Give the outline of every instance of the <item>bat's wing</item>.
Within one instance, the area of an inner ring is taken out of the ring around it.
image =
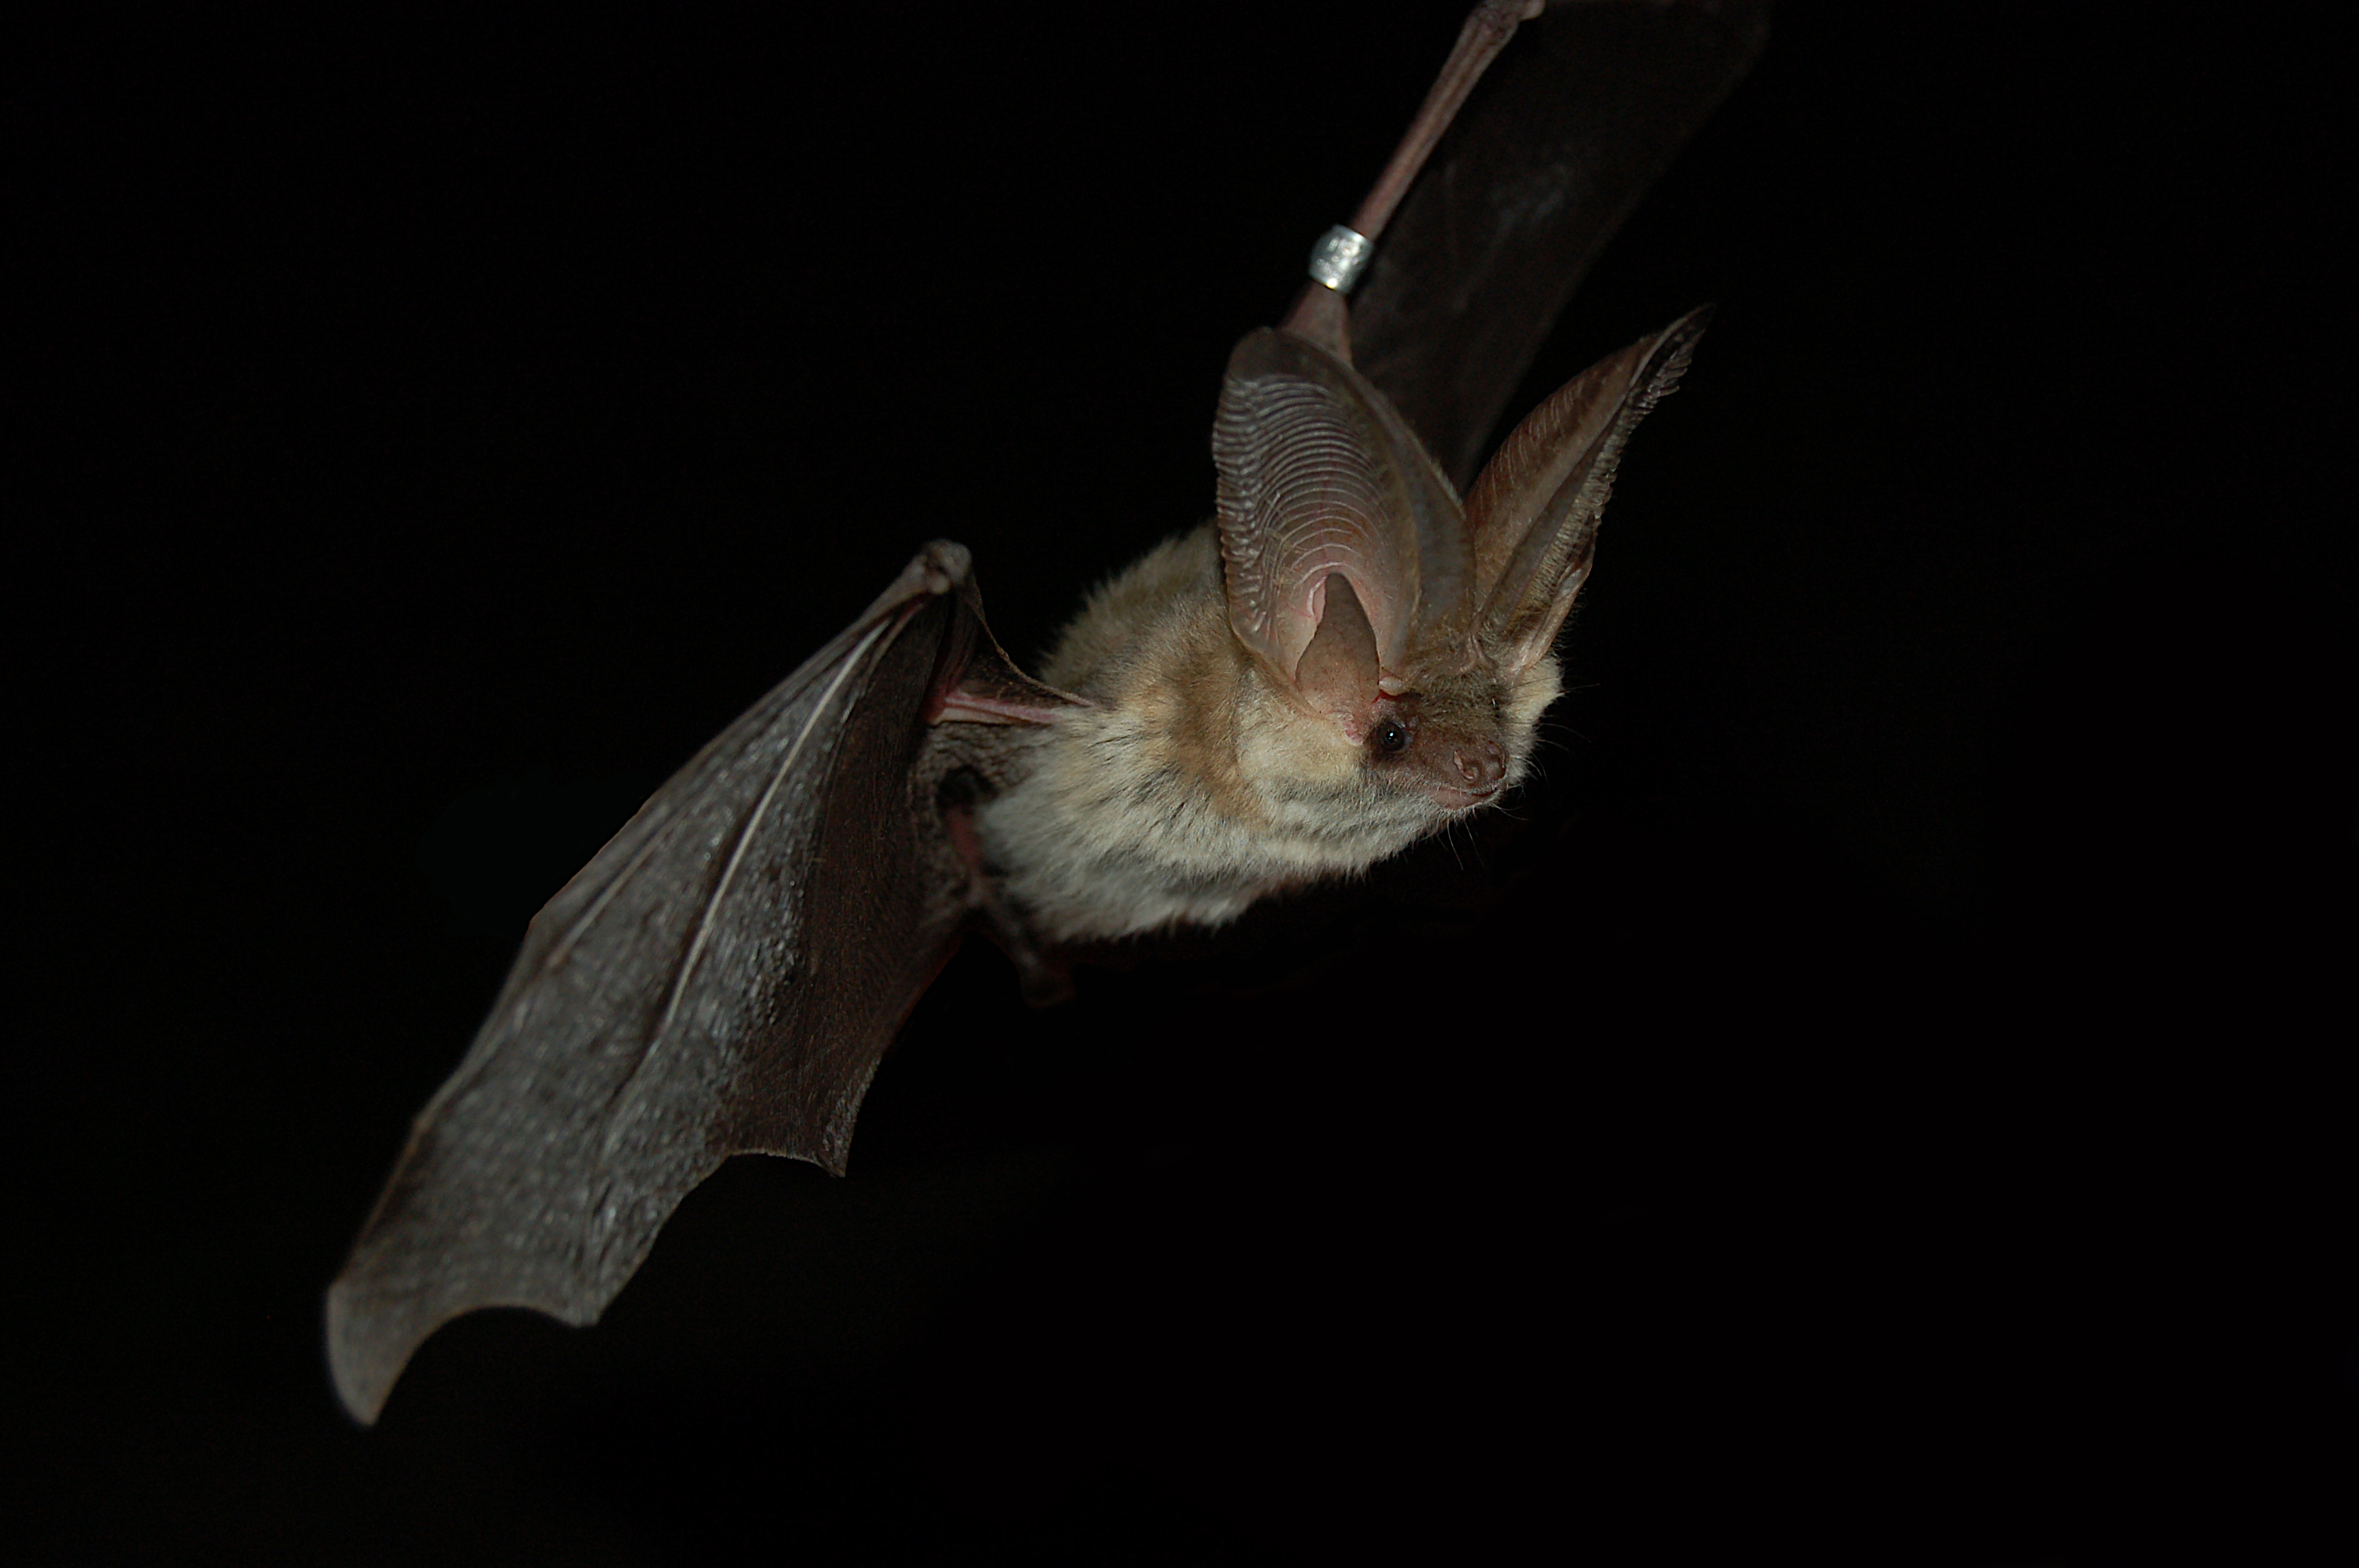
[[[1516,32],[1445,135],[1387,227],[1350,307],[1355,366],[1384,392],[1462,491],[1501,413],[1581,276],[1644,192],[1750,65],[1767,35],[1767,0],[1561,0]]]
[[[858,1105],[893,1034],[956,944],[969,897],[961,861],[942,829],[936,795],[953,768],[991,769],[1014,733],[979,724],[934,724],[951,684],[973,676],[986,689],[1020,682],[984,630],[963,547],[938,542],[920,554],[862,618],[756,704],[675,776],[535,918],[498,1001],[458,1069],[426,1108],[327,1303],[329,1353],[338,1392],[357,1417],[372,1421],[412,1352],[440,1324],[479,1306],[532,1306],[573,1325],[592,1323],[648,1254],[658,1231],[683,1197],[732,1153],[761,1152],[805,1159],[841,1173]]]

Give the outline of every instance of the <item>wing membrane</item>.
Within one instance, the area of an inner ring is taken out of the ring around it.
[[[1685,141],[1745,71],[1767,35],[1766,0],[1563,0],[1518,30],[1462,109],[1388,225],[1351,307],[1353,362],[1397,407],[1462,492],[1515,387],[1588,265]]]
[[[425,1110],[328,1302],[331,1367],[346,1406],[371,1421],[414,1349],[443,1322],[479,1306],[530,1306],[578,1325],[593,1321],[647,1257],[658,1229],[684,1196],[732,1153],[766,1151],[842,1170],[859,1102],[893,1033],[955,943],[962,907],[944,894],[943,855],[919,762],[930,739],[926,708],[945,650],[971,645],[973,598],[962,547],[934,545],[860,618],[684,766],[536,917],[497,1001],[462,1063]]]

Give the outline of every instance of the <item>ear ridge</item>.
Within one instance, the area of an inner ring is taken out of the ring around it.
[[[1592,366],[1546,400],[1517,427],[1484,470],[1467,499],[1466,521],[1482,611],[1477,631],[1485,650],[1512,668],[1525,667],[1546,653],[1590,569],[1595,537],[1624,447],[1638,422],[1675,388],[1711,316],[1707,306]]]
[[[1349,579],[1384,667],[1396,668],[1415,631],[1462,601],[1471,577],[1459,502],[1435,464],[1383,395],[1336,356],[1292,334],[1265,329],[1247,335],[1232,354],[1211,439],[1218,478],[1218,517],[1232,630],[1266,665],[1289,683],[1319,627],[1320,586],[1337,574]]]

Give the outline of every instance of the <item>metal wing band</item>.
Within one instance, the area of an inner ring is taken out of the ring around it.
[[[1339,224],[1330,228],[1313,248],[1307,267],[1311,279],[1338,293],[1348,294],[1355,286],[1374,254],[1375,244],[1370,238],[1347,226]]]

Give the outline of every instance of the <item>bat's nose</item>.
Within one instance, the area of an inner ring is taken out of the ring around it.
[[[1496,742],[1484,739],[1457,750],[1454,754],[1458,772],[1469,786],[1478,790],[1495,787],[1504,776],[1506,762],[1504,752]]]

